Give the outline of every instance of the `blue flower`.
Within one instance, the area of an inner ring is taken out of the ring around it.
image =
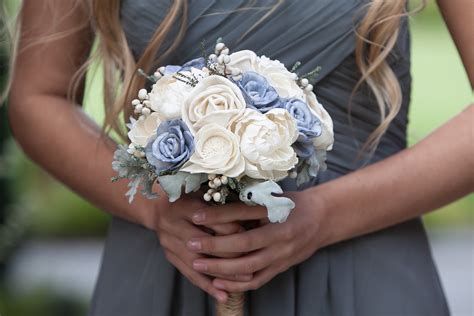
[[[237,81],[236,83],[242,92],[248,107],[255,109],[261,112],[261,113],[265,113],[275,108],[282,108],[282,103],[278,94],[274,88],[269,85],[266,79],[262,76],[254,72],[250,71],[243,73],[241,80]]]
[[[193,68],[202,69],[206,64],[204,57],[200,57],[189,61],[182,65],[183,66],[173,65],[169,65],[165,67],[165,71],[164,75],[171,75],[181,71],[190,71],[193,66]]]
[[[302,158],[307,158],[313,155],[315,150],[312,139],[321,135],[322,133],[322,129],[321,122],[310,109],[306,102],[296,98],[292,98],[284,101],[284,107],[296,121],[299,134],[297,141],[294,143],[293,147],[298,156]]]
[[[202,57],[201,57],[189,61],[182,65],[180,70],[178,71],[190,71],[191,69],[191,67],[199,69],[201,69],[206,66],[206,62],[204,58]]]
[[[163,122],[157,127],[157,133],[147,144],[145,151],[148,162],[156,168],[157,173],[176,170],[178,168],[189,159],[190,155],[194,152],[194,143],[193,136],[184,122],[180,119],[176,119]]]

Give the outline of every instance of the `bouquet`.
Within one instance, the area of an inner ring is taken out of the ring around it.
[[[149,199],[157,196],[151,189],[156,181],[166,193],[170,202],[176,201],[182,195],[202,189],[204,201],[224,204],[233,195],[248,205],[261,205],[267,208],[269,222],[284,222],[296,204],[290,199],[279,195],[284,192],[277,181],[292,177],[298,186],[316,177],[318,172],[325,169],[326,152],[332,148],[334,137],[331,117],[317,100],[311,82],[319,69],[300,76],[296,72],[301,63],[296,63],[290,71],[280,62],[247,50],[231,52],[219,38],[214,53],[207,56],[203,50],[203,57],[192,60],[180,66],[172,65],[161,67],[151,76],[141,73],[153,82],[151,90],[141,89],[132,103],[137,118],[130,117],[128,137],[131,143],[127,146],[121,144],[114,155],[113,168],[119,175],[112,180],[129,179],[129,190],[126,194],[131,204],[138,189]],[[228,305],[217,307],[220,311],[242,310],[243,294],[231,293]]]

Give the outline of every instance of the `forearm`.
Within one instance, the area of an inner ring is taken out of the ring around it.
[[[127,190],[126,181],[120,181],[112,184],[110,180],[115,174],[111,167],[112,159],[116,144],[109,138],[101,135],[101,129],[85,115],[80,107],[71,105],[64,97],[50,95],[26,97],[20,100],[13,99],[10,105],[10,121],[15,137],[28,156],[55,177],[79,194],[100,208],[112,214],[133,222],[149,226],[153,221],[152,202],[138,195],[130,205],[124,195]]]
[[[312,194],[314,198],[323,199],[324,209],[328,210],[320,224],[322,246],[327,245],[387,227],[418,216],[447,204],[473,191],[474,152],[472,127],[474,114],[474,106],[472,105],[441,127],[418,144],[382,161],[320,186],[309,189],[308,194]]]

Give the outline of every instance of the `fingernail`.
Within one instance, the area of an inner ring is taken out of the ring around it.
[[[223,283],[217,280],[214,280],[213,285],[217,288],[223,290],[225,290],[225,287]]]
[[[218,300],[221,303],[225,303],[227,299],[227,295],[225,293],[219,292],[220,293],[216,293],[215,297],[217,301]]]
[[[204,222],[204,221],[206,217],[206,216],[205,212],[198,212],[193,215],[192,219],[194,223],[199,223]]]
[[[203,262],[195,261],[193,263],[193,269],[197,270],[198,271],[203,271],[201,272],[207,271],[207,264]]]
[[[202,248],[201,242],[200,241],[195,239],[192,239],[187,242],[187,247],[191,250],[201,250]]]

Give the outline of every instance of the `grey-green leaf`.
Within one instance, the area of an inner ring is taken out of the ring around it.
[[[182,187],[185,186],[185,193],[189,193],[198,189],[202,183],[206,181],[207,177],[205,174],[192,174],[185,172],[177,172],[176,174],[172,175],[159,176],[158,180],[162,188],[167,194],[170,202],[174,202],[179,199],[182,193]]]
[[[261,205],[266,207],[269,220],[273,223],[278,222],[285,222],[291,210],[295,207],[295,203],[290,198],[274,196],[273,194],[281,194],[284,192],[279,185],[273,181],[269,180],[264,182],[260,182],[256,181],[252,182],[248,182],[240,192],[239,199],[248,205]]]

